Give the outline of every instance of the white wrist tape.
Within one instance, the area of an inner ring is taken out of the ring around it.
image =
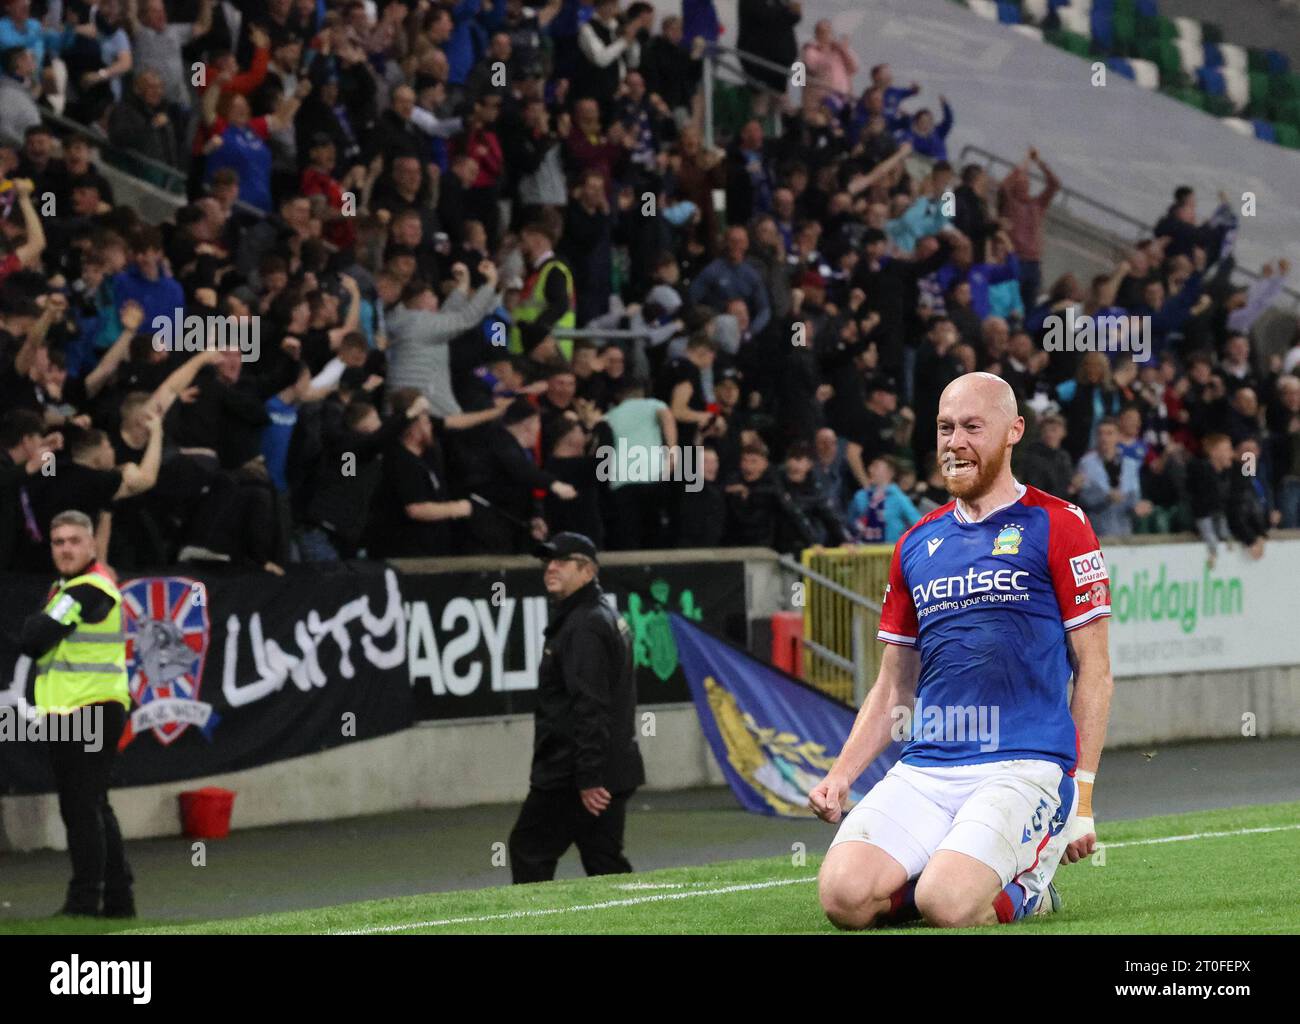
[[[1083,816],[1075,815],[1070,820],[1065,832],[1065,844],[1068,845],[1088,835],[1096,833],[1095,821],[1092,816]]]
[[[1096,773],[1080,769],[1076,769],[1075,775],[1076,781],[1083,782],[1090,784],[1094,784],[1096,779]]]

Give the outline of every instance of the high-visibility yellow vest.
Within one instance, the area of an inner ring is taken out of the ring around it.
[[[508,350],[513,354],[522,354],[524,349],[519,325],[537,320],[546,308],[545,290],[547,275],[553,270],[558,270],[566,280],[566,290],[569,300],[569,309],[555,323],[554,327],[570,329],[576,327],[576,295],[572,271],[559,258],[551,258],[532,276],[532,288],[530,294],[518,304],[512,312],[513,323],[510,330]],[[572,361],[573,339],[556,338],[557,347],[566,360]]]
[[[53,590],[43,612],[61,622],[66,622],[76,613],[75,600],[67,591],[84,583],[95,587],[113,598],[113,607],[105,619],[95,623],[77,622],[74,631],[38,660],[35,699],[39,712],[67,713],[81,706],[100,702],[120,701],[129,712],[131,703],[126,666],[126,648],[121,606],[122,596],[117,587],[96,562],[85,572],[58,585]]]

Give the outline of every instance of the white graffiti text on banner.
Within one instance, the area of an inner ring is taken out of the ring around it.
[[[405,662],[406,634],[402,601],[396,572],[388,568],[384,574],[387,605],[380,616],[372,613],[367,595],[345,602],[334,614],[324,619],[316,609],[294,625],[294,642],[299,650],[294,654],[264,636],[260,614],[255,612],[248,617],[247,632],[256,678],[249,682],[240,682],[239,663],[242,626],[239,615],[231,614],[227,619],[222,683],[224,696],[232,708],[249,705],[281,689],[289,679],[302,692],[323,687],[334,674],[352,680],[356,674],[352,653],[353,642],[348,626],[359,620],[363,630],[360,642],[366,660],[377,669],[393,669]],[[321,648],[327,640],[332,640],[338,652],[337,668],[326,671],[320,664]]]

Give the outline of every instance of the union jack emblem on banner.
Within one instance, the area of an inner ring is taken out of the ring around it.
[[[129,689],[135,706],[119,747],[123,748],[137,735],[150,729],[160,744],[170,745],[194,724],[208,737],[218,721],[211,705],[198,700],[210,634],[206,586],[203,582],[182,577],[149,577],[128,581],[120,587],[123,598],[123,616]]]

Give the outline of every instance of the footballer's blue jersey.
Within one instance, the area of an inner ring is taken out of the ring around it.
[[[901,761],[918,766],[945,766],[1017,759],[1046,759],[1072,773],[1077,761],[1077,732],[1066,701],[1071,672],[1065,633],[1110,614],[1108,575],[1097,538],[1082,509],[1032,487],[1018,486],[1020,497],[976,523],[968,520],[954,501],[929,513],[895,544],[878,637],[888,643],[918,647],[921,660],[915,707],[907,710],[910,728]]]

